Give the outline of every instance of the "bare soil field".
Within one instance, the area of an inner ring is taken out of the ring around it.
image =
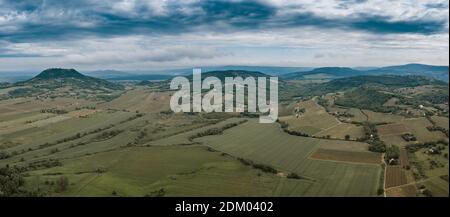
[[[405,173],[402,168],[401,166],[387,166],[386,169],[386,174],[385,187],[386,189],[389,188],[403,185],[407,184],[407,181]]]
[[[409,184],[411,185],[407,185],[398,187],[394,187],[386,190],[386,195],[389,197],[416,197],[417,193],[417,190],[415,185],[413,184]]]
[[[425,127],[432,126],[432,124],[424,117],[420,118],[417,118],[404,120],[403,122],[412,132],[417,138],[418,141],[421,142],[430,141],[434,141],[442,139],[447,139],[447,137],[443,133],[439,131],[435,131],[431,132]]]
[[[410,165],[410,164],[407,151],[406,149],[400,149],[400,155],[399,159],[400,161],[400,165],[404,168],[409,167]]]
[[[388,145],[396,145],[402,147],[403,147],[410,143],[406,141],[401,137],[401,135],[396,134],[398,135],[381,135],[380,138],[383,141]]]
[[[410,130],[404,125],[395,123],[397,124],[391,124],[381,125],[377,126],[377,130],[380,135],[393,135],[406,133]]]
[[[398,122],[403,120],[405,118],[402,116],[393,114],[385,113],[375,112],[368,110],[363,110],[364,114],[366,114],[369,122],[378,123],[393,123]]]

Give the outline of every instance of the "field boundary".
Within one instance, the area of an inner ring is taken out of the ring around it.
[[[377,161],[369,162],[365,162],[361,161],[358,159],[350,159],[352,158],[345,159],[346,157],[357,154],[368,155],[376,155],[376,153],[368,152],[347,151],[339,150],[334,150],[328,149],[318,148],[309,153],[309,154],[308,158],[312,160],[317,160],[335,162],[339,162],[355,164],[372,165],[378,165],[381,163],[382,159],[381,155],[377,156],[378,160]],[[361,158],[365,158],[366,156],[360,156]],[[345,155],[348,154],[348,156],[342,156]],[[332,159],[326,159],[328,158],[326,157],[330,158]],[[371,157],[372,156],[367,156],[367,157]],[[322,156],[319,155],[322,154]],[[343,159],[338,159],[341,158]]]

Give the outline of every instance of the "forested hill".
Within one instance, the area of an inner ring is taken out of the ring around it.
[[[58,88],[58,87],[71,86],[72,88],[87,89],[97,89],[101,88],[115,90],[123,89],[123,86],[115,83],[110,82],[105,80],[83,75],[74,69],[51,68],[43,71],[32,79],[22,82],[15,83],[19,86],[33,85],[35,87]]]

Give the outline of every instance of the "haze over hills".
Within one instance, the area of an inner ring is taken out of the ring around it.
[[[449,76],[449,67],[447,66],[438,66],[419,64],[406,64],[408,65],[390,66],[371,70],[367,71],[371,74],[387,74],[408,75],[412,74],[429,76],[436,78],[437,79],[443,80],[448,82]]]
[[[122,80],[133,80],[137,81],[154,80],[163,80],[168,79],[174,76],[181,75],[192,75],[192,68],[180,68],[178,69],[155,70],[145,71],[131,71],[125,72],[114,70],[104,70],[88,72],[86,74],[91,76],[109,80],[121,81]],[[265,66],[223,66],[211,67],[205,66],[207,67],[197,67],[202,69],[203,72],[220,71],[231,71],[236,70],[261,72],[270,75],[277,76],[294,72],[299,72],[308,71],[314,69],[311,67],[287,67]]]
[[[226,70],[222,71],[210,71],[202,73],[202,79],[204,79],[207,77],[215,77],[219,78],[222,82],[224,81],[226,77],[235,77],[239,76],[243,78],[252,77],[256,78],[259,77],[270,77],[270,75],[260,72],[256,71],[238,70]],[[192,79],[192,75],[187,76],[190,80]]]
[[[304,72],[299,72],[291,73],[281,76],[288,79],[333,79],[338,78],[355,76],[362,75],[388,75],[386,74],[395,75],[419,75],[432,77],[441,80],[448,82],[449,76],[448,77],[449,70],[448,66],[437,66],[421,64],[408,64],[404,65],[392,66],[378,68],[366,70],[362,69],[358,69],[346,67],[329,67],[317,68],[310,71]]]
[[[167,80],[175,76],[170,75],[158,74],[142,74],[136,75],[130,74],[125,76],[113,77],[106,80],[117,81],[152,81]]]
[[[277,76],[287,79],[331,79],[363,75],[381,75],[385,74],[400,75],[420,75],[429,76],[444,81],[448,81],[448,66],[437,66],[421,64],[405,64],[407,65],[390,66],[377,68],[373,67],[322,67],[318,68],[306,67],[277,67],[255,66],[234,66],[212,67],[203,67],[201,68],[203,72],[236,71],[247,71],[260,72],[268,75]],[[170,78],[171,76],[182,75],[191,75],[192,71],[191,67],[186,69],[167,70],[155,72],[157,74],[147,75],[144,74],[120,76],[109,78],[109,80],[161,80]]]
[[[268,66],[224,66],[222,67],[207,67],[201,68],[205,71],[223,71],[238,70],[253,71],[257,71],[266,74],[271,75],[278,76],[294,72],[302,72],[309,71],[315,68],[311,67],[290,67]]]
[[[293,67],[271,66],[258,66],[232,65],[227,66],[194,66],[197,68],[201,68],[203,72],[216,71],[244,70],[247,71],[256,71],[264,73],[270,75],[280,75],[295,72],[299,72],[308,71],[314,69],[314,67]],[[129,71],[128,73],[139,75],[150,74],[156,74],[156,75],[160,74],[167,75],[190,75],[192,72],[192,68],[176,68],[172,69],[157,70],[137,71]]]
[[[303,79],[321,76],[323,78],[324,78],[347,77],[360,75],[365,73],[363,71],[357,70],[347,67],[325,67],[321,68],[317,68],[310,71],[302,72],[297,72],[286,74],[282,77],[289,79]]]
[[[219,78],[223,85],[226,77],[240,77],[244,78],[251,77],[255,78],[256,83],[258,77],[263,77],[270,78],[271,76],[267,74],[260,72],[256,71],[236,70],[226,70],[222,71],[214,71],[202,72],[201,77],[202,81],[203,80],[208,77],[214,77]],[[138,85],[149,86],[158,86],[161,88],[168,88],[170,85],[170,80],[162,80],[159,82],[152,82],[145,80],[140,82],[139,81]],[[181,75],[179,76],[185,77],[191,81],[193,80],[193,75],[191,74],[187,74],[185,75]],[[281,84],[284,81],[280,81]]]
[[[101,70],[85,72],[84,74],[89,76],[98,78],[105,79],[115,78],[127,76],[132,75],[132,74],[127,72],[116,70],[112,70],[109,69],[105,70]]]
[[[437,73],[448,72],[449,69],[448,66],[435,66],[431,65],[419,64],[412,63],[412,64],[401,65],[395,66],[391,66],[379,68],[373,70],[380,71],[386,71],[386,72],[390,71],[394,72],[407,73],[415,72],[420,73],[418,72],[427,73]]]
[[[202,72],[239,70],[246,71],[255,71],[274,76],[279,76],[286,79],[294,79],[298,80],[311,79],[331,79],[362,75],[381,75],[385,74],[402,75],[420,75],[429,76],[444,81],[448,81],[448,66],[438,66],[412,63],[412,64],[382,67],[320,67],[316,68],[308,67],[287,67],[265,66],[234,66],[212,67],[201,67]],[[191,75],[193,68],[185,68],[181,69],[154,70],[144,71],[128,71],[108,70],[88,71],[83,74],[97,78],[116,81],[128,81],[162,80],[169,79],[174,76],[181,75]],[[0,72],[0,82],[10,82],[24,81],[32,78],[34,73],[30,73],[22,72],[18,73],[10,72]]]

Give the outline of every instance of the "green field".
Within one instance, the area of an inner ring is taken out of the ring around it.
[[[381,170],[380,166],[376,165],[365,165],[346,163],[342,163],[310,159],[309,155],[321,145],[322,140],[293,136],[283,133],[277,124],[269,124],[261,125],[254,122],[250,122],[226,131],[223,135],[217,136],[204,137],[196,140],[215,149],[228,154],[260,163],[271,165],[277,169],[285,173],[294,172],[313,181],[305,190],[301,195],[308,196],[375,196],[377,191],[379,178]],[[346,146],[341,146],[344,151]]]
[[[426,188],[427,189],[431,191],[433,196],[436,197],[447,197],[449,196],[448,191],[449,193],[449,183],[446,181],[438,177],[434,177],[432,178],[425,180],[427,181],[421,182],[420,181],[419,185],[424,185]]]
[[[62,175],[68,177],[71,184],[68,190],[62,193],[57,193],[54,195],[87,196],[113,196],[112,191],[116,192],[118,196],[155,196],[156,192],[163,191],[163,196],[283,196],[296,195],[295,189],[299,190],[299,186],[309,186],[309,182],[301,180],[288,180],[273,174],[267,174],[244,165],[232,157],[220,155],[221,153],[208,151],[205,146],[194,146],[146,147],[130,148],[101,153],[91,156],[80,157],[66,160],[63,166],[33,172],[30,181],[30,186],[36,185],[38,180],[42,187],[52,188],[51,185],[41,184],[46,181],[50,182]],[[99,174],[99,167],[103,171]]]

